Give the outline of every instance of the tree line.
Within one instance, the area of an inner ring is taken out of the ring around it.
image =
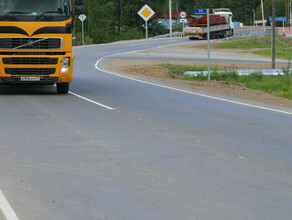
[[[87,18],[84,23],[85,31],[85,39],[86,43],[105,43],[119,40],[136,39],[145,37],[145,22],[137,13],[146,3],[157,13],[156,16],[149,21],[149,34],[152,35],[163,34],[168,32],[165,28],[158,23],[158,19],[168,19],[169,7],[169,0],[93,0],[82,0]],[[261,20],[262,16],[261,9],[261,0],[203,0],[172,0],[172,12],[186,11],[189,16],[195,14],[195,9],[200,8],[230,8],[234,16],[234,20],[244,23],[244,25],[252,25],[253,19],[253,13],[255,13],[256,20]],[[276,15],[282,17],[287,16],[287,9],[289,0],[276,0]],[[264,9],[265,19],[272,15],[272,0],[264,0]],[[81,22],[76,16],[76,31],[77,43],[81,44]]]

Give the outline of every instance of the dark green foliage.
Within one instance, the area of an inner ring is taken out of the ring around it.
[[[244,81],[244,78],[247,78],[249,82],[250,81],[260,81],[264,78],[264,74],[261,72],[256,72],[252,73],[247,76],[242,77]]]
[[[227,70],[223,72],[221,72],[215,71],[211,72],[211,76],[212,80],[221,81],[236,81],[239,77],[238,73],[236,71],[232,70]]]
[[[87,38],[92,40],[92,43],[105,43],[119,40],[143,38],[145,37],[145,23],[143,19],[141,19],[137,13],[146,3],[159,15],[149,21],[149,37],[165,33],[168,31],[156,23],[158,18],[163,18],[167,19],[167,15],[169,11],[169,0],[87,0],[83,0],[85,11],[87,18],[84,23],[85,27],[85,34]],[[260,4],[261,0],[256,0],[252,1],[248,0],[207,0],[203,1],[197,0],[172,0],[172,11],[175,12],[186,11],[190,15],[195,14],[195,9],[200,8],[210,8],[210,9],[219,7],[226,8],[230,8],[236,21],[244,22],[245,25],[251,25],[253,14],[252,8],[256,13],[256,20],[261,20],[261,9]],[[276,16],[286,16],[286,0],[276,0]],[[264,0],[265,18],[267,19],[271,14],[272,7],[271,6],[272,0]],[[76,32],[81,33],[81,22],[76,16]],[[182,29],[181,28],[176,30],[178,31]]]

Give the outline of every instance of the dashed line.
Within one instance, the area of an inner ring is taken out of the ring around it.
[[[19,220],[19,219],[10,205],[4,195],[0,189],[0,209],[2,210],[4,217],[5,215],[6,220]]]
[[[108,106],[92,100],[85,97],[77,94],[70,91],[69,90],[69,94],[70,94],[84,100],[89,102],[91,103],[107,109],[110,110],[114,110],[114,108]]]
[[[113,108],[108,106],[95,101],[80,95],[70,91],[68,93],[81,99],[82,99],[91,103],[107,109],[110,110],[116,110]],[[56,86],[55,84],[54,86]]]

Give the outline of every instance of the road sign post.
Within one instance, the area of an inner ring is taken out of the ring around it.
[[[82,23],[82,42],[84,46],[84,22],[86,18],[87,18],[85,14],[80,14],[78,18],[79,18],[79,19]]]
[[[196,9],[195,12],[196,14],[201,15],[207,15],[207,32],[208,48],[208,81],[212,80],[211,79],[210,72],[211,61],[210,60],[210,26],[209,13],[209,9]]]
[[[183,11],[181,12],[180,13],[180,19],[181,17],[180,22],[183,23],[183,31],[184,33],[184,28],[185,24],[187,21],[185,18],[187,17],[187,13]]]
[[[212,80],[211,79],[210,72],[210,64],[211,66],[210,57],[210,24],[209,13],[209,9],[207,9],[207,30],[208,34],[207,32],[208,46],[208,81]]]
[[[147,4],[145,6],[144,4],[144,8],[143,6],[138,13],[141,18],[143,18],[146,23],[146,64],[147,68],[149,66],[149,62],[148,47],[148,21],[155,13]]]

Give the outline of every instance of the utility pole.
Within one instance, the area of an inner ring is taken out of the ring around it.
[[[122,18],[123,20],[122,16],[123,18],[122,8],[123,4],[123,0],[120,0],[120,22],[119,26],[121,27],[119,27],[120,31],[119,29],[120,33],[122,30]]]
[[[210,18],[209,7],[207,10],[207,32],[208,48],[208,81],[212,80],[211,79],[210,70],[211,63],[210,62]]]
[[[262,16],[263,27],[265,27],[264,16],[264,9],[263,0],[261,0],[261,4]]]
[[[288,7],[289,3],[289,0],[285,0],[285,17],[287,18],[286,23],[285,21],[287,28],[289,25],[289,5]],[[283,28],[284,30],[284,26],[283,24]]]
[[[73,19],[72,23],[73,27],[72,34],[72,45],[75,46],[76,46],[76,30],[75,29],[76,21],[75,16],[76,18],[75,12],[74,10],[73,15]],[[72,7],[74,7],[73,11],[74,9],[75,11],[75,1],[72,1],[73,5]]]
[[[89,35],[90,32],[91,20],[91,14],[90,13],[91,9],[90,11],[91,7],[91,0],[89,0],[89,5],[88,9],[89,7],[88,14],[88,31],[87,29]]]
[[[255,26],[255,11],[256,10],[252,9],[253,13],[253,26]]]
[[[290,21],[290,27],[292,27],[292,0],[290,0],[290,11],[289,15]]]
[[[170,34],[172,34],[172,0],[169,0],[169,15],[170,29]]]
[[[273,19],[272,28],[272,69],[275,69],[275,39],[276,35],[275,30],[275,18],[276,14],[275,16],[276,12],[275,14],[276,8],[276,0],[272,0],[272,15]]]

